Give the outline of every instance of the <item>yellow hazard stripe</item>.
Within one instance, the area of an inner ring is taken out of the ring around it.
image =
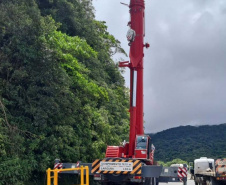
[[[141,164],[140,164],[129,174],[134,174],[140,167],[141,169]]]
[[[93,173],[111,174],[134,174],[132,175],[137,174],[141,174],[141,169],[142,165],[140,160],[136,160],[132,159],[128,160],[129,159],[118,159],[110,158],[112,159],[95,160],[92,164],[92,168],[94,168],[90,171]],[[100,169],[100,163],[102,162],[132,162],[133,164],[133,170],[131,171],[106,171],[108,170],[102,171]]]
[[[92,163],[92,167],[93,167],[101,160],[98,159],[96,160]]]
[[[92,164],[92,168],[91,173],[93,173],[98,169],[100,165],[100,160],[99,159],[95,160]],[[95,165],[96,165],[97,165],[96,167]],[[94,165],[95,167],[94,169]],[[98,164],[98,163],[99,163],[99,164]]]
[[[137,160],[133,163],[133,166],[137,166],[135,165],[141,161]]]
[[[100,162],[95,168],[91,170],[91,173],[94,173],[100,166]]]
[[[99,169],[97,173],[100,173],[102,171],[100,170]],[[100,162],[105,162],[106,160],[105,159]],[[99,165],[100,167],[100,164]]]

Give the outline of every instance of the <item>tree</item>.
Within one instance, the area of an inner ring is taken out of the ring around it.
[[[0,103],[0,143],[1,153],[0,184],[27,184],[31,183],[42,184],[46,168],[52,167],[55,157],[67,162],[75,162],[79,160],[90,162],[96,158],[103,157],[107,144],[117,144],[127,137],[129,119],[128,112],[128,91],[124,86],[124,81],[116,65],[111,58],[112,52],[112,47],[121,48],[115,38],[106,32],[107,27],[102,23],[94,20],[92,14],[92,8],[89,7],[90,1],[36,1],[27,1],[5,0],[0,2]],[[54,14],[56,7],[61,8],[71,9],[72,15],[68,15],[70,20],[75,18],[82,23],[82,17],[75,17],[76,10],[81,11],[89,18],[87,23],[91,26],[97,25],[100,29],[89,32],[89,27],[83,27],[87,32],[77,30],[77,36],[73,35],[70,21],[61,26],[52,18],[61,18],[58,14],[64,10],[60,9]]]

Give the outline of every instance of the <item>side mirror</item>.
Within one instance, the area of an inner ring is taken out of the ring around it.
[[[209,168],[212,169],[213,169],[213,167],[212,163],[209,163]]]

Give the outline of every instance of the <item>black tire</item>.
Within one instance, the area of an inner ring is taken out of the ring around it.
[[[211,177],[210,180],[210,185],[217,185],[217,182],[215,178]]]
[[[210,180],[206,180],[206,185],[211,185],[211,184]]]
[[[156,178],[156,185],[159,185],[159,178]]]
[[[199,185],[198,181],[197,183],[197,178],[194,174],[194,179],[195,185]]]
[[[158,185],[159,183],[157,178],[153,177],[151,179],[151,185]]]
[[[158,185],[158,183],[159,183],[157,178],[151,177],[147,177],[146,179],[145,177],[145,183],[144,181],[143,185]]]
[[[108,185],[108,182],[101,182],[101,185]]]
[[[145,180],[146,181],[142,184],[145,185],[153,185],[152,182],[152,178],[148,177],[146,177]]]
[[[195,180],[197,179],[194,179],[195,183],[195,185],[199,185],[199,183]]]
[[[122,174],[114,175],[116,174],[106,174],[105,176],[107,177],[105,178],[109,180],[109,182],[107,182],[108,184],[109,185],[109,183],[112,184],[112,183],[115,184],[121,184],[121,182],[123,182],[125,178],[126,178],[128,177]]]

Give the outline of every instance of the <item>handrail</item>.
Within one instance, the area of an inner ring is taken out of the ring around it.
[[[49,168],[46,170],[47,176],[47,185],[51,185],[51,181],[53,178],[53,185],[58,185],[58,173],[61,172],[79,170],[80,172],[81,180],[81,184],[79,185],[89,185],[89,167],[87,166],[83,167],[82,165],[81,167],[75,168],[60,169],[56,169],[52,170]],[[84,184],[84,171],[86,172],[85,174],[86,178],[85,178],[86,180]],[[51,176],[51,173],[53,173],[53,176]]]

